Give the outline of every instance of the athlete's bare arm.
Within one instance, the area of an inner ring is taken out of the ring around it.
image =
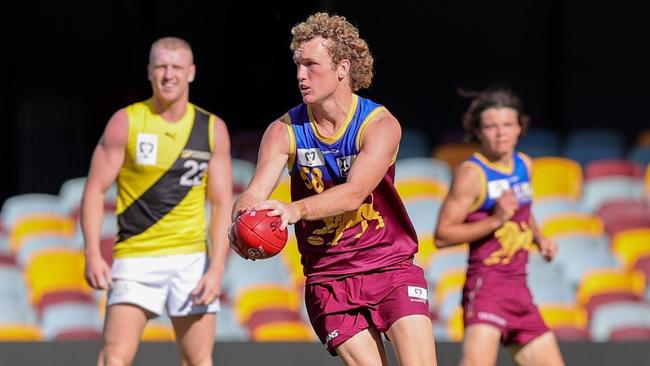
[[[546,261],[550,261],[556,256],[558,248],[556,242],[544,236],[539,228],[532,212],[532,210],[528,219],[527,224],[533,233],[534,237],[534,242],[538,247],[542,256]],[[528,174],[532,179],[533,169],[533,164],[532,159],[528,156],[520,152],[520,155],[528,168]]]
[[[481,180],[478,172],[472,167],[467,164],[461,164],[456,170],[453,182],[449,192],[443,203],[436,228],[435,237],[435,243],[437,247],[445,247],[473,241],[491,233],[512,217],[518,205],[512,191],[505,192],[495,205],[494,213],[486,219],[470,223],[465,222],[471,207],[479,197],[481,188]]]
[[[199,305],[210,304],[219,296],[221,291],[221,281],[225,268],[228,250],[227,233],[230,222],[230,215],[232,207],[232,168],[230,150],[230,140],[226,124],[219,117],[214,117],[214,147],[212,156],[209,162],[207,174],[207,197],[210,208],[209,236],[211,245],[210,256],[210,267],[196,287],[192,294],[201,296],[194,301]]]
[[[100,234],[103,217],[104,199],[105,194],[115,180],[124,161],[125,149],[128,139],[128,118],[124,109],[120,109],[111,117],[101,138],[94,151],[82,201],[81,212],[81,222],[85,245],[85,256],[86,262],[85,278],[89,285],[96,289],[107,289],[111,284],[110,268],[101,256],[100,247]]]
[[[358,209],[364,201],[377,186],[386,173],[393,161],[397,150],[401,134],[401,129],[398,122],[389,112],[385,111],[378,115],[376,120],[369,123],[362,138],[360,150],[349,173],[346,183],[330,188],[321,193],[293,202],[289,205],[274,201],[267,201],[254,205],[253,208],[258,210],[269,209],[274,210],[268,215],[279,215],[282,219],[282,228],[301,220],[316,220]]]

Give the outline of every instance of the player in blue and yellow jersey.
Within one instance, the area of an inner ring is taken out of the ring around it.
[[[99,365],[130,365],[134,358],[141,335],[148,319],[160,315],[166,310],[172,320],[183,365],[211,365],[215,330],[215,313],[218,309],[222,275],[228,250],[227,235],[232,199],[230,144],[227,128],[221,119],[189,102],[189,86],[195,75],[192,50],[186,41],[171,36],[156,41],[151,45],[148,74],[153,93],[151,98],[119,110],[111,118],[93,154],[82,206],[82,226],[85,240],[86,280],[94,289],[109,289],[104,329],[104,344],[99,361]],[[115,180],[118,188],[117,209],[118,233],[113,251],[113,263],[110,269],[100,254],[100,229],[103,212],[103,196]],[[206,198],[211,210],[209,229],[209,249],[206,233]]]
[[[436,365],[435,350],[431,322],[429,318],[427,288],[422,269],[412,263],[418,244],[416,234],[393,184],[396,156],[401,135],[400,123],[386,108],[353,93],[371,85],[373,60],[365,41],[359,37],[357,29],[343,17],[318,12],[292,29],[293,38],[291,46],[303,102],[270,125],[262,139],[256,172],[249,186],[239,197],[233,209],[233,221],[243,209],[272,209],[269,215],[282,217],[282,228],[294,224],[306,280],[305,303],[314,330],[329,352],[340,357],[346,365],[387,365],[388,361],[381,336],[382,332],[390,339],[401,365]],[[267,201],[286,168],[290,171],[292,202]],[[231,235],[231,247],[237,248]]]
[[[476,94],[464,118],[464,127],[471,140],[480,142],[479,151],[457,168],[450,191],[443,204],[437,225],[436,246],[443,247],[469,242],[469,255],[466,281],[463,291],[464,324],[465,328],[462,365],[495,365],[500,341],[504,343],[517,365],[563,365],[562,359],[556,339],[544,323],[528,289],[526,281],[526,266],[528,259],[528,250],[537,245],[545,260],[552,260],[558,250],[556,244],[541,234],[531,213],[532,188],[530,183],[531,158],[514,150],[519,136],[527,127],[528,117],[524,115],[519,98],[507,89],[494,88]]]

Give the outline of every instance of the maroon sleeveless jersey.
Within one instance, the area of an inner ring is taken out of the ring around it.
[[[391,266],[412,258],[417,249],[417,237],[403,204],[393,184],[395,167],[393,163],[378,185],[357,210],[314,221],[301,220],[294,225],[303,268],[308,283],[315,283],[347,275],[373,271]],[[302,103],[285,114],[290,140],[291,150],[288,169],[291,177],[291,196],[293,201],[320,193],[334,186],[345,183],[350,170],[360,149],[361,135],[366,124],[385,108],[369,100],[353,95],[351,111],[340,131],[333,137],[328,138],[319,135],[309,107]]]

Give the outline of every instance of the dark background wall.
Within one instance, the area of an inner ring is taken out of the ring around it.
[[[368,41],[376,60],[376,76],[372,87],[361,94],[387,105],[404,126],[424,129],[433,145],[447,131],[458,128],[466,102],[456,95],[457,87],[481,89],[495,82],[506,82],[521,94],[535,125],[564,131],[581,126],[612,126],[626,130],[631,141],[636,131],[650,126],[645,110],[650,74],[650,57],[648,53],[650,2],[627,0],[600,3],[555,0],[476,2],[452,0],[438,1],[403,0],[386,2],[333,0],[272,2],[223,1],[123,0],[72,3],[24,0],[6,8],[4,28],[10,39],[2,44],[8,65],[1,107],[4,127],[0,143],[4,169],[0,192],[0,202],[11,195],[29,192],[57,193],[62,181],[86,174],[92,151],[110,115],[119,108],[150,96],[146,67],[149,44],[159,36],[174,35],[186,38],[194,48],[198,73],[191,92],[191,100],[225,119],[232,133],[246,129],[261,129],[300,100],[295,81],[295,72],[288,47],[291,27],[318,9],[345,15]]]

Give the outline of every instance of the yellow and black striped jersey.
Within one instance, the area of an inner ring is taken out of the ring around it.
[[[213,149],[214,139],[213,133],[214,115],[189,103],[184,116],[177,122],[168,122],[154,111],[150,100],[126,106],[129,130],[124,163],[117,178],[118,196],[117,200],[118,236],[113,251],[114,258],[194,253],[207,251],[205,214],[207,170]]]

